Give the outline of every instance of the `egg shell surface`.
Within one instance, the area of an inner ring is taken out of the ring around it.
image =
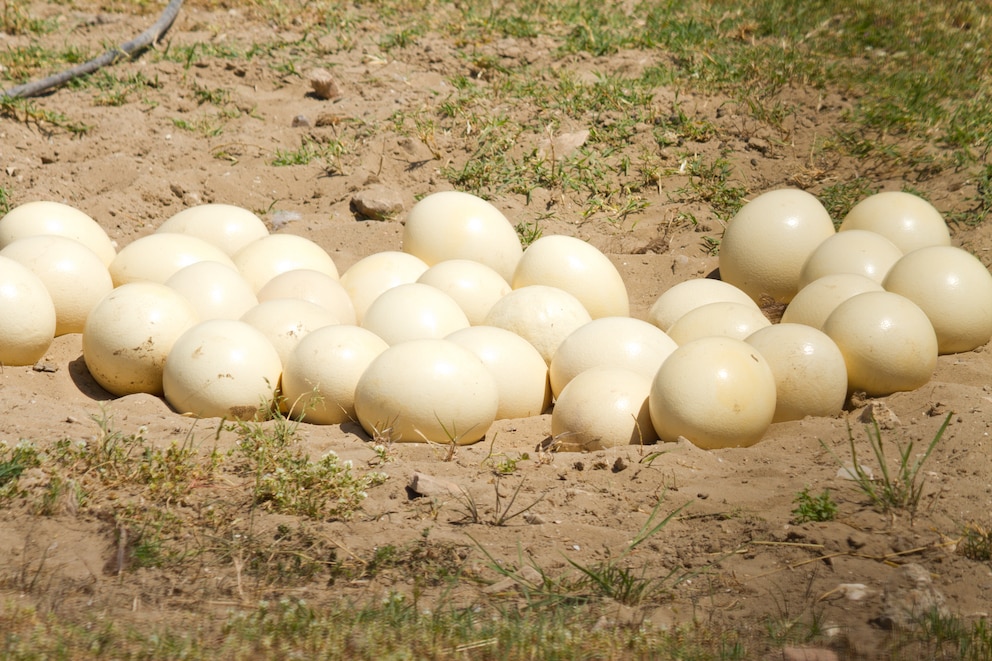
[[[440,191],[424,197],[413,206],[407,216],[403,233],[403,251],[416,256],[430,266],[449,259],[467,259],[482,263],[499,273],[505,280],[509,281],[522,254],[522,247],[515,228],[495,206],[473,194],[457,191]]]
[[[475,354],[453,342],[442,339],[425,339],[405,342],[391,346],[373,359],[359,380],[355,391],[355,411],[360,423],[367,433],[374,438],[386,437],[397,442],[423,442],[461,445],[474,443],[483,438],[495,419],[498,408],[499,394],[495,379]]]
[[[850,392],[863,392],[870,396],[886,396],[895,392],[914,390],[926,384],[930,379],[936,366],[938,351],[937,336],[926,314],[909,299],[894,293],[884,291],[862,293],[844,301],[827,318],[823,330],[837,345],[844,357],[848,372],[848,388]]]
[[[95,305],[89,314],[82,333],[82,349],[84,361],[90,373],[101,387],[117,396],[141,393],[159,395],[163,394],[162,375],[167,357],[178,337],[198,322],[195,308],[183,295],[161,283],[151,282],[132,282],[115,288]]]
[[[76,240],[93,250],[107,267],[116,256],[116,248],[104,229],[90,216],[73,206],[51,201],[32,201],[18,205],[0,219],[0,249],[17,239],[37,235],[57,235]]]
[[[796,420],[809,416],[831,416],[841,412],[847,397],[847,371],[842,352],[824,332],[802,324],[781,323],[763,328],[750,335],[745,341],[759,351],[768,363],[775,378],[777,398],[773,422]]]
[[[598,249],[587,242],[572,236],[560,235],[547,235],[539,238],[528,246],[516,267],[511,283],[514,289],[534,285],[544,285],[558,288],[575,296],[586,308],[592,319],[609,316],[629,316],[629,299],[625,283],[613,263]]]
[[[553,441],[559,451],[587,452],[622,446],[651,444],[659,440],[652,423],[649,402],[652,380],[640,374],[622,368],[594,367],[579,374],[566,385],[559,395],[552,412],[551,420]]]
[[[304,421],[315,424],[338,424],[357,420],[354,405],[357,383],[371,361],[388,347],[385,341],[369,331],[353,325],[334,325],[316,329],[303,337],[291,353],[284,366],[281,383],[282,394],[289,406],[289,415],[295,419],[301,416]]]
[[[928,317],[937,335],[939,354],[949,354],[973,350],[987,343],[992,336],[992,275],[980,260],[965,250],[952,246],[932,246],[918,249],[906,255],[895,264],[882,284],[886,290],[906,297],[918,305]]]
[[[41,359],[49,348],[55,336],[56,323],[56,308],[42,280],[28,268],[16,260],[0,255],[0,365],[14,366],[31,365]]]
[[[816,197],[800,189],[779,189],[764,193],[746,203],[728,223],[720,245],[719,266],[721,279],[742,289],[755,301],[761,303],[763,295],[781,303],[788,303],[799,289],[799,279],[803,265],[820,243],[836,233],[830,215]]]
[[[524,418],[543,414],[551,402],[551,393],[548,375],[548,367],[540,353],[528,342],[519,336],[505,329],[482,325],[465,328],[454,332],[444,338],[467,349],[477,356],[494,377],[499,393],[499,404],[495,419]]]
[[[180,211],[169,218],[158,227],[156,232],[182,233],[198,237],[219,248],[231,257],[248,244],[268,235],[268,230],[263,221],[251,211],[234,205],[218,203],[210,203],[194,206]]]
[[[690,342],[677,348],[662,365],[652,382],[649,404],[653,424],[662,442],[674,442],[681,436],[703,449],[715,449],[731,447],[748,447],[760,441],[773,419],[776,407],[776,388],[774,376],[768,363],[755,348],[741,340],[724,337],[707,337]]]
[[[20,262],[41,279],[50,295],[56,311],[56,336],[72,333],[81,333],[87,317],[93,306],[113,289],[113,283],[107,267],[96,253],[80,242],[63,236],[53,235],[36,235],[15,240],[0,250],[0,254]]]

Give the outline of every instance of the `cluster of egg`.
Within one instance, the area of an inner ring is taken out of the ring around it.
[[[163,396],[176,411],[203,417],[253,417],[271,405],[276,392],[286,413],[320,425],[357,420],[370,435],[400,441],[473,443],[482,438],[496,419],[540,415],[554,402],[550,429],[560,450],[585,450],[686,437],[703,447],[747,446],[759,440],[773,421],[837,413],[852,390],[881,394],[919,387],[930,378],[938,352],[967,351],[992,337],[992,277],[976,258],[952,246],[941,215],[921,199],[901,193],[879,194],[857,205],[837,232],[819,201],[802,191],[782,190],[764,194],[743,207],[726,229],[720,259],[721,280],[701,279],[680,283],[657,298],[646,322],[630,317],[626,286],[610,259],[584,241],[568,236],[543,236],[523,250],[513,227],[493,205],[463,192],[434,193],[413,206],[404,225],[403,250],[370,254],[339,275],[333,260],[318,244],[297,235],[271,234],[257,216],[236,206],[209,204],[184,210],[118,252],[95,220],[70,207],[46,201],[23,204],[0,219],[0,364],[30,364],[43,356],[56,334],[81,332],[84,362],[95,380],[112,394],[150,393]],[[770,324],[757,303],[766,299],[788,304],[782,324]]]

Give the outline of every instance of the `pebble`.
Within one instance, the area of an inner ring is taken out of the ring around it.
[[[398,192],[384,186],[378,185],[357,192],[352,198],[350,204],[352,210],[363,218],[375,220],[386,220],[399,214],[404,208],[403,200]]]

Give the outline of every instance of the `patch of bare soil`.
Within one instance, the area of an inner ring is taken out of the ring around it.
[[[685,443],[583,454],[539,452],[550,431],[550,415],[498,422],[483,443],[455,449],[412,444],[389,447],[388,482],[370,490],[360,513],[349,521],[308,522],[284,515],[260,514],[253,532],[270,554],[211,553],[158,567],[138,568],[128,558],[134,546],[110,513],[120,498],[142,508],[141,489],[103,489],[41,517],[17,506],[0,512],[0,562],[4,599],[36,603],[63,612],[144,622],[181,622],[280,593],[324,599],[422,590],[426,602],[444,595],[455,604],[484,599],[484,586],[499,579],[484,554],[511,564],[523,557],[554,576],[573,571],[567,561],[590,565],[621,553],[662,498],[661,513],[687,508],[627,559],[687,574],[670,598],[633,614],[659,627],[693,620],[737,629],[816,617],[854,649],[869,653],[884,634],[885,584],[909,562],[923,566],[952,612],[969,618],[987,614],[992,588],[988,563],[965,558],[958,545],[964,524],[990,525],[992,360],[987,350],[941,357],[931,383],[880,400],[896,416],[883,438],[925,446],[949,411],[953,421],[924,469],[927,482],[917,516],[880,513],[871,508],[825,447],[847,459],[849,426],[862,458],[871,456],[857,406],[835,417],[776,424],[756,447],[706,452]],[[473,74],[440,37],[423,37],[415,45],[383,53],[371,28],[359,32],[355,49],[328,49],[323,65],[332,70],[343,95],[330,101],[314,97],[305,78],[283,75],[260,62],[198,57],[188,66],[145,57],[117,68],[156,81],[144,98],[118,107],[95,105],[90,90],[62,89],[36,102],[93,127],[81,137],[7,117],[0,120],[0,182],[17,204],[37,199],[67,202],[96,218],[120,247],[153,231],[164,219],[193,204],[222,201],[258,211],[295,212],[278,230],[311,238],[327,250],[342,272],[366,254],[401,248],[403,210],[387,221],[366,220],[352,210],[353,197],[371,189],[392,191],[407,211],[419,196],[450,187],[439,171],[469,158],[465,135],[436,135],[432,144],[392,130],[389,116],[434,104],[450,90],[452,76]],[[681,93],[680,108],[719,127],[718,137],[690,146],[701,155],[726,154],[738,183],[754,195],[770,188],[799,185],[812,191],[861,173],[889,190],[911,183],[945,213],[967,207],[968,182],[952,171],[928,179],[847,159],[819,163],[814,146],[838,124],[849,101],[793,89],[782,99],[804,109],[774,128],[760,123],[724,99]],[[619,224],[581,217],[578,202],[550,191],[492,199],[513,223],[535,221],[555,209],[542,231],[580,236],[609,254],[627,282],[634,316],[643,318],[656,297],[676,282],[712,273],[717,264],[702,236],[719,236],[721,225],[705,202],[671,202],[670,192],[685,182],[670,177],[648,194],[649,208]],[[91,380],[81,359],[80,335],[58,337],[45,359],[56,371],[6,366],[0,372],[0,440],[93,440],[98,430],[90,418],[105,406],[126,434],[145,426],[149,440],[164,444],[191,434],[206,448],[214,442],[217,420],[193,422],[150,395],[114,399]],[[212,11],[187,5],[169,36],[172,45],[300,38],[292,30],[250,20],[237,11]],[[579,75],[642,67],[643,52],[556,60],[546,43],[522,41],[490,45],[493,57],[572,68]],[[355,426],[300,426],[300,437],[315,457],[333,450],[363,467],[376,458],[369,438]],[[270,164],[277,150],[295,150],[304,138],[319,142],[342,133],[368,137],[332,171],[321,162],[280,168]],[[143,29],[149,17],[69,15],[67,43],[121,42]],[[216,136],[178,128],[175,120],[196,121],[210,113],[190,92],[189,79],[202,89],[228,89],[232,106],[245,109]],[[794,497],[805,487],[817,494],[828,487],[840,508],[835,522],[793,524]],[[455,482],[469,495],[418,496],[407,487],[415,472]],[[201,508],[230,494],[232,483],[199,484],[175,507]],[[955,229],[954,240],[989,262],[989,231]],[[315,564],[312,575],[292,570],[280,550],[289,535]],[[465,577],[455,590],[414,580],[440,566],[458,568]],[[227,524],[213,530],[233,536],[248,507],[243,496]],[[513,509],[534,505],[525,513],[493,526],[518,488]],[[506,476],[493,472],[494,459],[520,459]],[[376,552],[391,546],[407,563],[386,564]],[[704,229],[673,221],[678,211],[691,211]],[[653,103],[671,106],[675,92],[659,88]],[[188,549],[221,546],[189,535]],[[220,450],[230,449],[235,435],[217,435]],[[1,37],[0,46],[19,44],[26,37]]]

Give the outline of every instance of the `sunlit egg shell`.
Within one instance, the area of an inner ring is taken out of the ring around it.
[[[271,234],[246,245],[234,255],[233,260],[236,267],[250,284],[256,293],[273,278],[288,271],[299,269],[310,269],[319,271],[335,279],[339,277],[338,270],[331,256],[318,244],[304,237],[290,234]]]
[[[564,339],[552,358],[550,365],[550,382],[553,394],[557,398],[570,381],[582,372],[595,367],[605,367],[623,369],[637,373],[650,381],[662,363],[677,347],[676,342],[652,323],[629,317],[603,317],[582,325]]]
[[[170,277],[183,268],[199,261],[214,261],[235,268],[232,260],[222,250],[197,237],[174,233],[150,234],[140,238],[123,247],[108,267],[115,287],[132,282],[146,281],[164,284]]]
[[[771,325],[769,319],[754,305],[723,301],[707,304],[691,310],[681,317],[669,328],[668,336],[680,345],[705,337],[720,336],[742,340],[757,330]]]
[[[354,407],[355,393],[358,381],[372,360],[389,346],[374,333],[353,325],[334,325],[320,328],[309,333],[296,346],[285,363],[281,383],[282,395],[289,408],[289,415],[297,420],[301,415],[304,421],[316,424],[337,424],[357,420]]]
[[[970,351],[987,343],[992,335],[992,274],[975,256],[963,249],[951,246],[933,246],[918,249],[906,255],[893,266],[882,285],[886,290],[906,297],[922,309],[929,319],[937,335],[939,354],[946,354]]]
[[[363,317],[361,326],[377,335],[391,345],[416,339],[441,339],[455,331],[470,326],[467,317],[455,301],[445,293],[429,285],[415,282],[399,285],[384,292],[370,305]]]
[[[802,288],[788,305],[781,319],[781,323],[800,323],[821,330],[829,314],[842,302],[858,294],[870,291],[883,291],[882,285],[864,275],[842,273],[825,276],[817,279]]]
[[[652,423],[649,404],[652,380],[640,374],[621,368],[594,367],[579,374],[566,385],[559,395],[552,411],[551,422],[554,447],[560,451],[575,451],[588,452],[621,446],[653,444],[659,439]]]
[[[728,223],[720,245],[719,266],[721,279],[742,289],[755,301],[761,302],[764,295],[782,303],[788,303],[799,289],[800,273],[805,262],[820,243],[836,232],[829,214],[816,197],[800,189],[781,189],[767,192],[746,203]]]
[[[0,365],[17,366],[34,364],[43,357],[54,339],[56,327],[56,308],[42,280],[28,268],[17,261],[0,255]]]
[[[467,259],[483,263],[497,272],[509,282],[523,250],[515,228],[495,206],[472,194],[456,191],[443,191],[430,194],[416,203],[407,216],[403,233],[403,251],[416,256],[429,265],[452,259]]]
[[[397,442],[426,442],[447,445],[462,445],[476,442],[483,438],[494,421],[498,409],[499,393],[495,380],[487,368],[471,351],[445,339],[427,339],[405,342],[391,346],[373,359],[359,380],[355,391],[355,410],[361,426],[373,438],[385,437]]]
[[[809,416],[831,416],[841,412],[847,397],[847,371],[843,356],[835,343],[824,333],[814,328],[801,324],[780,323],[759,330],[744,340],[759,351],[769,364],[776,381],[777,402],[773,422],[796,420]]]
[[[495,303],[484,321],[484,325],[495,326],[516,333],[534,346],[548,365],[564,339],[581,326],[592,320],[587,310],[578,299],[564,290],[544,285],[532,285],[513,290]]]
[[[507,330],[490,326],[479,325],[456,331],[445,338],[467,349],[479,358],[495,379],[499,393],[499,404],[495,419],[524,418],[542,414],[551,403],[551,393],[548,378],[548,367],[540,353],[525,339]]]
[[[418,277],[418,282],[435,287],[452,297],[465,313],[471,324],[481,325],[493,304],[511,291],[511,287],[501,275],[490,267],[475,261],[463,259],[454,259],[436,263]]]
[[[865,230],[848,230],[834,235],[823,241],[810,256],[804,265],[800,277],[799,285],[801,289],[815,280],[828,275],[843,273],[851,273],[864,276],[881,283],[888,271],[902,256],[902,251],[888,239],[879,234]]]
[[[319,271],[311,269],[297,269],[279,274],[272,278],[257,292],[259,302],[280,298],[297,298],[320,305],[340,319],[342,324],[356,324],[356,319],[354,306],[348,293],[339,280]]]
[[[182,268],[170,277],[164,284],[180,293],[188,299],[196,310],[199,320],[203,321],[220,318],[225,319],[238,319],[259,302],[251,287],[236,269],[223,263],[212,261],[201,261]]]
[[[511,283],[514,289],[534,285],[544,285],[558,288],[575,296],[586,308],[593,319],[609,316],[629,316],[629,301],[626,286],[616,267],[605,254],[587,242],[577,238],[563,235],[548,235],[535,240],[524,252],[514,272]]]
[[[247,323],[263,333],[275,349],[281,361],[285,362],[299,342],[309,333],[319,328],[340,323],[339,319],[326,309],[316,304],[299,299],[273,299],[258,304],[250,309],[241,316],[240,321]]]
[[[250,243],[268,235],[268,230],[263,221],[251,211],[235,205],[212,203],[187,208],[175,214],[162,223],[155,231],[189,234],[202,239],[216,246],[232,257],[241,249]]]
[[[0,219],[0,249],[17,239],[37,235],[57,235],[76,240],[93,250],[105,265],[109,266],[116,254],[116,248],[104,229],[92,217],[69,205],[48,201],[33,201],[18,205]]]
[[[182,294],[163,284],[154,282],[133,282],[117,287],[97,303],[89,314],[82,333],[82,348],[84,361],[90,373],[101,387],[117,396],[139,393],[161,395],[163,365],[177,338],[198,321],[194,307]]]
[[[163,374],[164,395],[169,404],[178,412],[203,418],[254,419],[264,416],[271,408],[274,394],[279,382],[282,366],[276,350],[262,333],[248,324],[237,320],[215,319],[196,324],[177,339],[166,361]]]
[[[841,303],[826,320],[823,330],[837,345],[844,357],[848,373],[848,388],[850,392],[863,392],[871,396],[885,396],[895,392],[913,390],[924,385],[930,380],[937,362],[938,350],[937,336],[926,314],[909,299],[894,293],[884,291],[859,294]]]
[[[949,229],[942,215],[932,204],[920,197],[911,193],[899,191],[887,191],[872,195],[862,200],[849,211],[839,228],[840,232],[856,229],[872,231],[889,239],[905,254],[920,248],[935,245],[950,245],[950,236]]]
[[[703,449],[751,446],[760,441],[773,419],[776,407],[776,388],[774,376],[768,363],[755,348],[741,340],[724,337],[707,337],[682,345],[662,364],[652,383],[649,401],[652,422],[661,440],[672,443],[682,436]]]
[[[340,280],[342,285],[348,293],[353,303],[357,323],[361,324],[366,310],[377,297],[387,290],[398,285],[416,282],[421,275],[428,269],[428,265],[419,258],[407,253],[396,251],[382,251],[363,258],[354,264],[342,274]]]
[[[56,316],[55,336],[71,333],[81,333],[88,314],[95,304],[113,289],[113,283],[107,267],[96,253],[78,241],[57,235],[38,235],[14,240],[0,251],[0,255],[16,260],[25,266],[41,279],[49,293],[55,306]]]
[[[674,285],[660,295],[649,310],[648,320],[660,329],[667,332],[674,323],[682,316],[693,309],[709,303],[725,301],[751,305],[758,309],[757,305],[747,294],[737,287],[721,280],[706,278],[694,278]]]

